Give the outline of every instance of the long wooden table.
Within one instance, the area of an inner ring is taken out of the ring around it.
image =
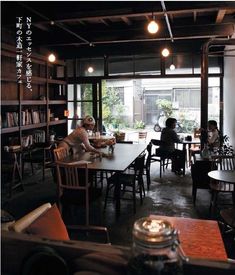
[[[217,221],[209,220],[194,219],[190,218],[177,217],[159,216],[151,215],[151,217],[157,218],[169,221],[174,227],[180,231],[179,236],[180,242],[183,250],[186,256],[190,258],[211,260],[222,261],[227,261],[227,256],[222,239]]]
[[[108,171],[112,172],[121,173],[125,171],[128,167],[146,148],[146,144],[115,144],[114,152],[110,155],[101,159],[97,156],[95,159],[93,154],[89,152],[85,152],[79,155],[73,156],[62,161],[66,162],[76,162],[82,160],[88,161],[88,169],[96,171]],[[120,213],[120,182],[117,180],[115,188],[116,207],[116,211],[117,217]],[[99,150],[105,153],[108,153],[108,148],[103,148]]]

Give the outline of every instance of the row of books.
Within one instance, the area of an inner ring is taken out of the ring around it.
[[[30,134],[22,136],[21,143],[21,147],[24,148],[30,147],[32,145],[38,143],[45,143],[46,141],[46,132],[43,130],[36,130],[31,134]],[[19,144],[19,138],[17,137],[10,137],[9,140],[9,145],[11,146],[17,144]]]
[[[45,131],[41,130],[37,130],[39,131],[35,131],[33,134],[29,135],[23,136],[21,140],[21,144],[22,148],[30,147],[32,145],[36,143],[45,143],[46,141],[46,136]]]
[[[46,113],[45,111],[31,110],[25,109],[27,110],[22,111],[21,114],[22,121],[22,125],[36,124],[46,122]]]
[[[22,126],[26,125],[35,124],[46,122],[46,111],[30,110],[27,109],[21,112]],[[14,127],[19,126],[19,116],[18,112],[6,112],[5,115],[1,116],[0,120],[1,122],[1,127],[3,128]]]

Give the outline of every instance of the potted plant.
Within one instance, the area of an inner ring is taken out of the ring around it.
[[[134,128],[137,129],[144,129],[145,128],[145,124],[141,119],[140,121],[136,120],[135,119]]]

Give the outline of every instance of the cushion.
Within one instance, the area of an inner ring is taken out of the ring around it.
[[[59,240],[69,240],[69,238],[67,230],[65,225],[61,217],[61,215],[58,209],[56,204],[55,204],[40,216],[32,223],[27,227],[26,232],[30,234],[38,235],[45,238]]]

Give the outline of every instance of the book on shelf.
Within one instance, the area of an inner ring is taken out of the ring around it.
[[[18,126],[18,113],[16,112],[6,112],[6,118],[3,124],[5,127],[13,127]]]

